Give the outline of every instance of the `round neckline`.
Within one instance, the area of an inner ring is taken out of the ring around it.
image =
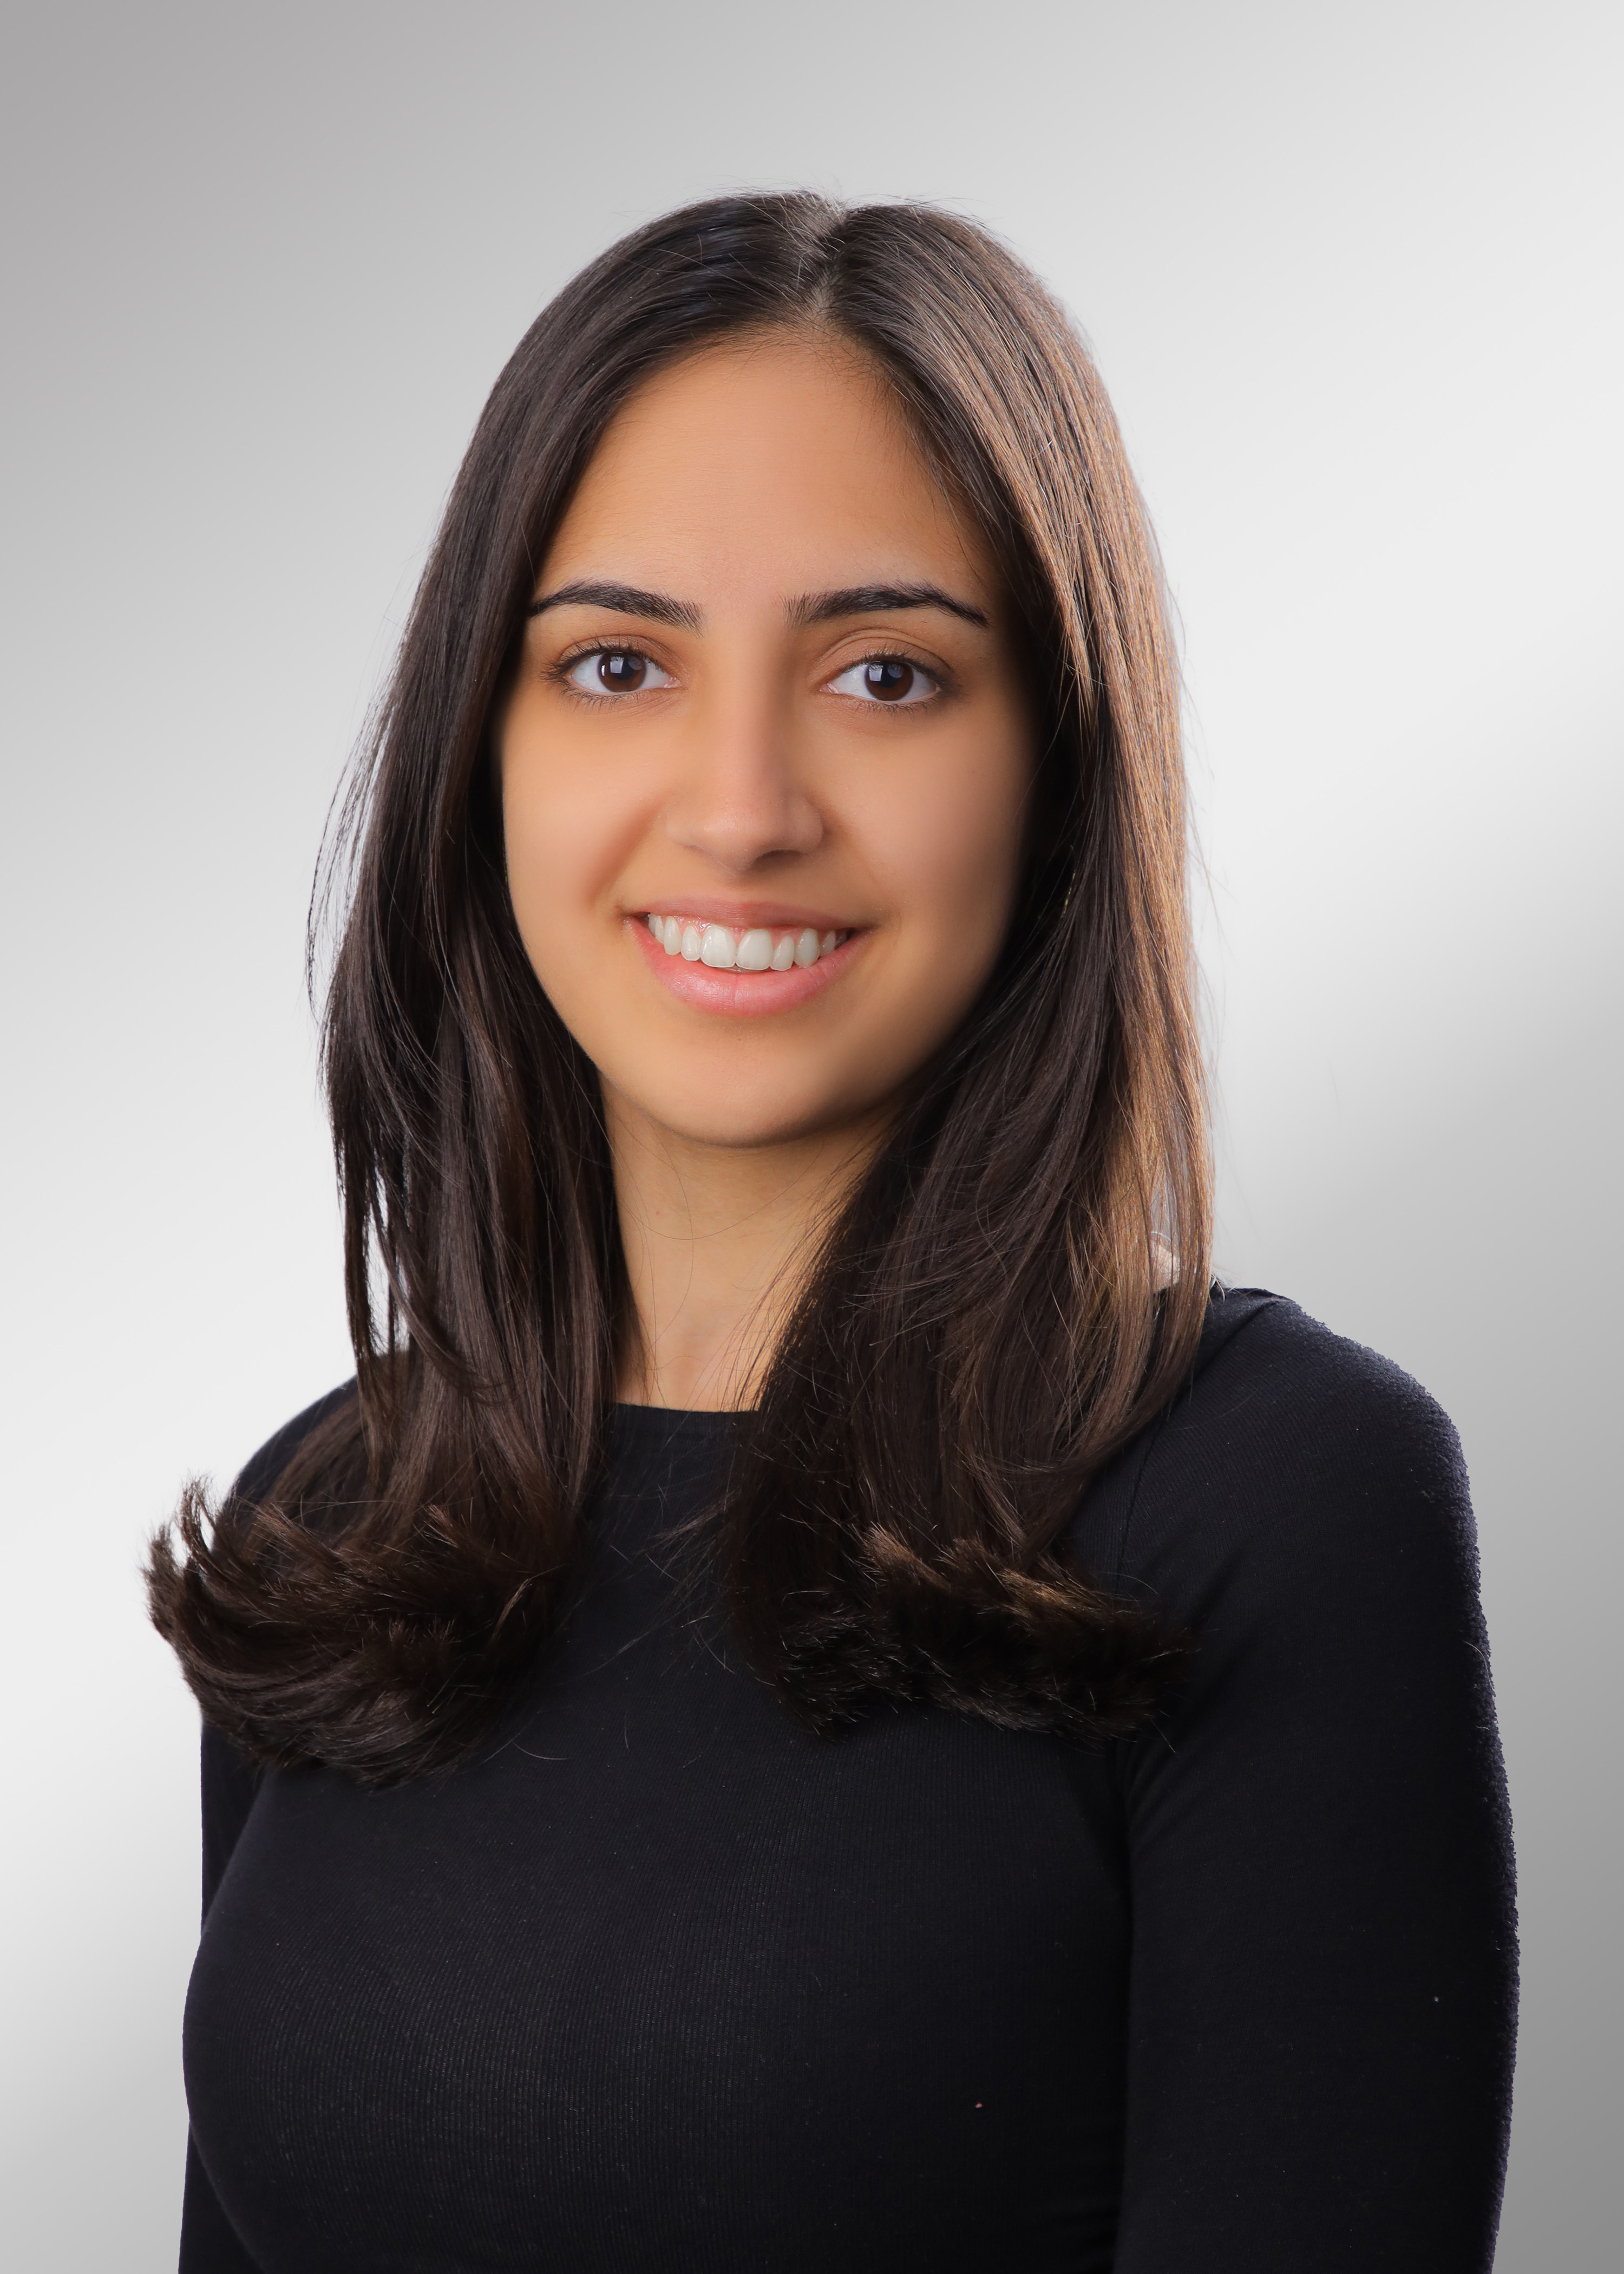
[[[660,1431],[673,1427],[703,1431],[714,1430],[741,1417],[733,1409],[688,1409],[616,1401],[612,1411],[618,1426],[645,1432]]]

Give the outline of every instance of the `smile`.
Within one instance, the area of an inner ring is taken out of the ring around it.
[[[680,915],[650,913],[643,918],[649,931],[667,956],[703,964],[712,969],[753,973],[785,973],[793,968],[810,968],[851,937],[848,930],[756,927],[744,929]]]
[[[750,1021],[798,1010],[828,992],[870,945],[871,928],[833,927],[814,909],[782,907],[760,911],[780,919],[777,923],[718,921],[728,910],[685,910],[680,904],[627,915],[624,925],[651,978],[688,1012]]]

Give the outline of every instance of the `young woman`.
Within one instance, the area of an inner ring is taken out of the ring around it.
[[[151,1564],[152,1605],[204,1708],[205,1923],[184,2025],[192,2135],[181,2263],[192,2274],[358,2270],[1107,2270],[1130,2274],[1488,2266],[1509,2105],[1514,1968],[1509,1847],[1462,1466],[1448,1422],[1410,1381],[1276,1298],[1211,1284],[1207,1156],[1187,925],[1177,682],[1154,548],[1100,381],[1061,312],[1000,245],[943,213],[767,197],[723,200],[660,221],[610,251],[542,314],[496,385],[454,491],[350,817],[355,858],[325,1030],[357,1375],[274,1437],[214,1513],[193,1493]]]

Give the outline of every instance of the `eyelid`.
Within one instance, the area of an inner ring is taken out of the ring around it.
[[[560,653],[551,667],[556,670],[568,669],[589,655],[600,653],[635,654],[643,657],[664,670],[673,671],[674,666],[663,659],[648,638],[631,635],[608,635],[587,637],[572,643]]]
[[[957,683],[953,674],[944,662],[927,658],[906,641],[890,640],[871,643],[846,654],[825,668],[819,685],[824,689],[853,669],[874,663],[894,661],[903,662],[931,681],[938,696],[955,692]]]
[[[613,634],[588,636],[573,643],[545,667],[545,676],[567,690],[571,675],[580,664],[590,657],[610,654],[639,656],[672,682],[680,676],[674,663],[663,659],[652,643],[642,636]],[[635,690],[616,696],[595,697],[580,689],[572,690],[586,700],[604,699],[617,702],[636,700],[637,695],[669,691],[662,688]]]
[[[907,638],[894,636],[883,639],[871,638],[824,666],[819,682],[820,689],[827,689],[834,681],[855,667],[884,661],[902,661],[932,681],[936,694],[947,697],[957,691],[957,676],[943,660],[925,653]],[[580,637],[565,647],[548,666],[548,674],[562,681],[584,659],[597,654],[632,654],[640,656],[673,678],[680,676],[675,662],[660,655],[658,643],[643,635],[606,633]]]
[[[894,659],[907,661],[941,679],[950,675],[950,667],[944,658],[911,630],[886,626],[856,628],[832,644],[833,652],[845,655],[845,661],[833,667],[839,669],[849,667],[850,663]]]

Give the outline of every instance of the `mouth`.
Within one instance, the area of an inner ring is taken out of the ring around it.
[[[823,993],[861,951],[868,930],[810,921],[816,911],[785,908],[761,912],[778,915],[778,922],[726,922],[696,910],[673,904],[628,916],[627,926],[652,977],[687,1007],[730,1018],[750,1018],[791,1010]]]
[[[665,955],[720,971],[780,973],[812,968],[853,937],[851,930],[763,926],[744,927],[706,921],[697,916],[648,912],[642,920]]]

